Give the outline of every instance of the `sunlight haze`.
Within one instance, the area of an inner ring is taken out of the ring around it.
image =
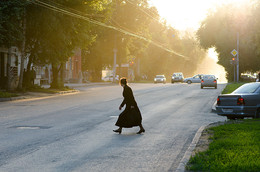
[[[247,3],[251,0],[195,0],[180,0],[182,1],[176,0],[150,0],[151,4],[157,8],[159,13],[167,22],[169,24],[176,29],[181,30],[188,30],[186,29],[196,30],[199,28],[201,20],[202,21],[206,18],[207,14],[210,9],[214,9],[214,7],[224,4],[230,4],[239,5],[243,3]]]
[[[237,5],[242,5],[251,1],[249,0],[193,0],[150,0],[151,5],[155,6],[160,14],[161,18],[165,19],[167,23],[177,30],[182,31],[196,32],[200,26],[201,22],[206,18],[208,13],[215,8],[224,4]],[[209,73],[214,74],[218,77],[220,82],[226,82],[225,73],[226,73],[223,67],[217,64],[218,58],[218,54],[212,48],[208,50],[208,55],[200,65],[200,66],[194,74],[199,73]]]

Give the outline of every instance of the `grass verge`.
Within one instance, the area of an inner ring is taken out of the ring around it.
[[[227,84],[225,88],[222,92],[222,94],[228,94],[232,92],[239,87],[244,84],[246,83],[230,83],[228,84]]]
[[[54,89],[48,88],[48,89],[40,87],[41,86],[35,86],[33,87],[27,88],[26,90],[22,90],[18,92],[12,93],[4,91],[0,91],[0,98],[5,98],[16,97],[20,95],[22,95],[27,92],[33,92],[46,93],[53,94],[58,93],[64,91],[70,91],[75,89],[72,89],[66,86],[58,89]]]
[[[259,119],[246,119],[248,120],[234,121],[232,123],[210,128],[207,130],[214,133],[214,135],[207,151],[201,152],[196,154],[195,156],[191,157],[186,167],[187,170],[194,171],[221,171],[238,172],[236,171],[245,172],[259,172],[260,170],[260,121]]]
[[[72,89],[66,86],[58,89],[46,88],[48,89],[40,87],[39,86],[37,87],[33,87],[28,89],[27,91],[34,92],[49,93],[56,94],[54,93],[59,93],[61,91],[66,91],[75,90],[73,89]]]
[[[14,93],[4,92],[0,91],[0,98],[5,98],[16,97],[19,95]]]

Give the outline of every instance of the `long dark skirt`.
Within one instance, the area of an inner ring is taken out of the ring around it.
[[[141,114],[138,108],[132,108],[134,109],[128,108],[124,110],[119,116],[117,121],[115,125],[120,127],[129,128],[136,126],[140,126],[142,122],[142,119]]]

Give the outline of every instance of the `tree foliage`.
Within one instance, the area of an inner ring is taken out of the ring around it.
[[[10,46],[17,45],[19,46],[22,40],[23,36],[22,31],[22,27],[21,22],[23,18],[24,10],[25,5],[27,4],[25,0],[11,0],[9,1],[0,1],[0,45],[9,48]]]
[[[224,67],[227,73],[227,79],[232,81],[233,75],[233,69],[230,61],[232,57],[231,52],[233,49],[237,49],[237,39],[239,34],[239,65],[240,73],[246,72],[248,71],[255,72],[259,70],[260,61],[259,58],[259,41],[259,7],[260,3],[258,1],[257,4],[253,3],[242,6],[235,6],[231,4],[221,6],[212,11],[202,23],[197,33],[198,38],[202,47],[206,49],[214,47],[219,55],[218,58],[218,63]]]
[[[151,80],[157,74],[164,74],[169,76],[174,72],[183,72],[188,75],[191,75],[196,69],[201,59],[205,58],[205,50],[201,50],[198,45],[195,38],[189,34],[181,38],[177,30],[167,25],[165,21],[161,20],[158,12],[155,7],[149,7],[147,0],[125,1],[121,1],[115,0],[111,5],[112,8],[110,17],[107,21],[107,23],[119,29],[122,29],[128,32],[136,35],[135,37],[113,30],[101,28],[96,41],[89,49],[90,53],[87,57],[87,68],[96,74],[96,80],[100,79],[101,69],[108,67],[112,68],[113,64],[113,50],[117,48],[117,62],[120,66],[121,63],[128,63],[131,61],[135,62],[133,68],[137,71],[137,64],[140,70],[140,75],[144,75]],[[171,53],[167,50],[173,50],[187,57],[185,58],[181,57],[173,53]],[[136,78],[140,78],[141,76],[137,76],[138,72],[135,72]],[[121,75],[120,70],[119,71],[118,75]]]
[[[3,46],[5,42],[7,46],[20,44],[23,40],[21,21],[24,15],[26,18],[26,35],[25,33],[26,45],[25,50],[29,60],[27,68],[27,72],[31,70],[31,64],[40,65],[51,64],[52,68],[53,80],[52,87],[58,87],[63,85],[60,71],[69,57],[73,55],[75,49],[80,48],[82,51],[82,70],[91,72],[93,80],[101,80],[101,70],[107,68],[112,68],[114,54],[113,50],[117,49],[117,62],[120,68],[122,63],[127,63],[134,61],[133,69],[137,71],[137,64],[141,74],[151,79],[157,74],[164,74],[169,76],[174,72],[183,72],[187,75],[191,75],[205,55],[205,50],[201,50],[198,45],[195,38],[191,35],[180,36],[179,32],[170,26],[167,25],[165,21],[161,19],[156,8],[149,5],[148,0],[74,0],[36,0],[30,1],[6,0],[8,1],[1,1],[0,15],[1,13],[0,30],[0,45]],[[171,50],[178,52],[181,56],[171,52]],[[102,27],[105,25],[111,27]],[[99,22],[103,24],[96,24]]]

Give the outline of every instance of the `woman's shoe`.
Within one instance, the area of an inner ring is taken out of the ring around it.
[[[112,130],[115,132],[121,134],[122,130],[123,129],[118,129],[116,130]]]
[[[140,133],[145,132],[145,129],[143,128],[141,129],[140,130],[140,131],[135,134],[142,134]]]

